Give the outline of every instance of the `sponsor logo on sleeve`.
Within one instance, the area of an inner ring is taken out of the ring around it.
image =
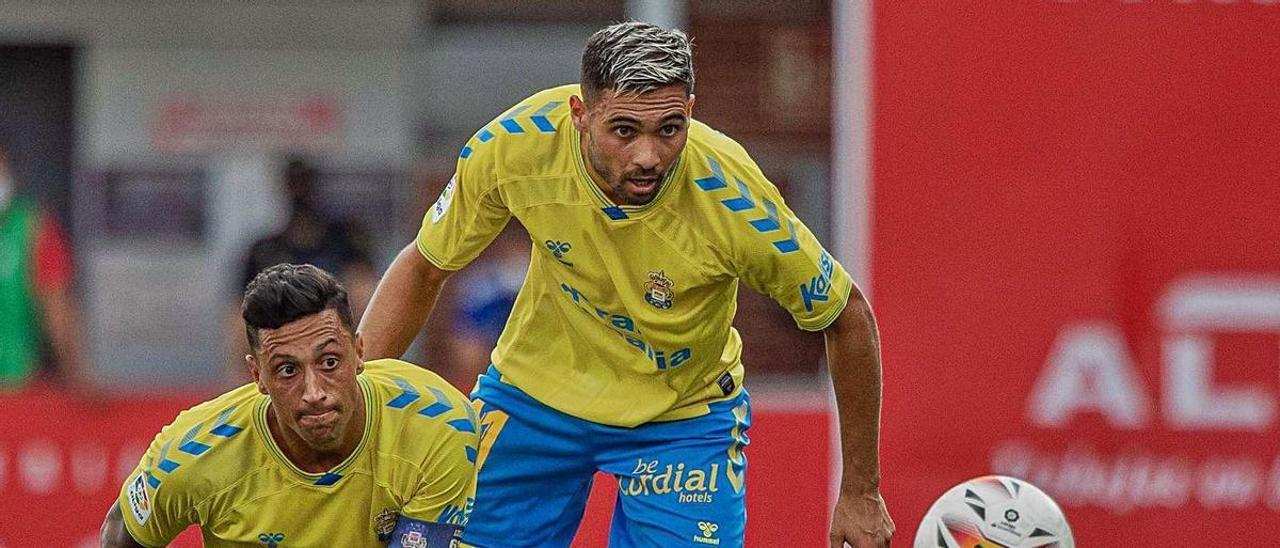
[[[803,284],[798,287],[800,291],[806,312],[813,312],[814,302],[828,302],[831,288],[831,280],[834,270],[834,263],[828,253],[824,250],[820,258],[819,267],[820,273],[809,280],[807,285]]]
[[[438,223],[448,210],[454,197],[456,184],[456,175],[454,175],[442,191],[437,200],[432,207],[431,218],[432,223]]]
[[[147,489],[145,477],[145,472],[139,472],[127,489],[126,494],[131,512],[139,525],[144,525],[147,521],[152,513],[152,504]]]

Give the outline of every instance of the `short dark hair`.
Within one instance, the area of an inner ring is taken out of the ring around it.
[[[258,273],[246,287],[241,308],[250,347],[255,353],[259,348],[258,331],[262,329],[275,329],[302,318],[333,309],[348,333],[354,334],[355,326],[349,303],[347,291],[335,277],[324,270],[309,264],[276,264]]]
[[[680,30],[665,30],[653,24],[636,21],[629,21],[612,25],[598,31],[589,38],[583,51],[580,83],[585,100],[591,101],[606,89],[621,93],[641,93],[674,84],[683,84],[686,94],[693,94],[694,76],[691,40]]]

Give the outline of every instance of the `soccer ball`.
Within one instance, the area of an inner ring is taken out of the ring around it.
[[[993,475],[975,478],[957,485],[943,494],[930,508],[917,531],[913,548],[1074,548],[1074,539],[1070,527],[1058,505],[1040,489],[1024,481],[1010,477]]]

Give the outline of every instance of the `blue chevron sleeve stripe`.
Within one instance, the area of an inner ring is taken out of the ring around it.
[[[721,200],[722,205],[736,213],[743,213],[755,210],[755,203],[752,199],[748,187],[739,179],[735,177],[734,181],[738,187],[738,196]],[[710,191],[729,187],[726,182],[727,178],[718,162],[713,157],[707,156],[707,162],[713,174],[694,180],[698,187],[704,191]],[[765,211],[765,217],[747,221],[757,232],[769,232],[777,230],[781,227],[776,203],[764,197],[763,204]],[[793,221],[787,220],[789,238],[770,242],[781,253],[785,254],[799,250],[799,244],[796,238],[795,226]]]
[[[162,482],[153,475],[148,470],[145,474],[148,484],[154,489],[159,487]]]
[[[514,118],[529,108],[529,105],[521,105],[513,110],[500,120],[499,123],[509,134],[516,134],[525,133],[524,129]]]
[[[494,136],[493,132],[487,128],[483,128],[478,134],[477,136],[480,142],[485,143],[492,139]]]
[[[178,462],[168,459],[167,456],[173,442],[171,441],[165,444],[161,449],[158,456],[159,460],[157,467],[163,472],[167,474],[178,468],[180,465]]]
[[[437,400],[417,413],[427,417],[435,418],[453,408],[449,403],[445,394],[435,387],[428,387],[428,389]]]
[[[702,191],[709,191],[727,187],[724,174],[718,162],[713,157],[708,157],[707,159],[713,174],[703,178],[696,179],[695,183]]]
[[[215,421],[214,426],[210,431],[210,434],[226,438],[232,438],[243,430],[244,428],[230,424],[228,419],[237,406],[233,405],[221,413]]]
[[[563,103],[560,101],[552,101],[538,109],[530,118],[538,129],[542,132],[547,133],[555,132],[555,127],[548,119],[546,115]]]
[[[451,427],[460,432],[469,433],[476,433],[474,422],[469,419],[471,418],[460,418],[452,420],[446,422]]]
[[[394,381],[396,385],[402,389],[402,393],[398,395],[385,405],[397,409],[402,409],[420,398],[420,394],[413,386],[403,379],[395,378]]]
[[[473,151],[472,147],[468,146],[464,146],[461,151],[459,155],[460,158],[465,159],[469,158]]]
[[[467,458],[470,463],[475,464],[477,459],[478,453],[477,449],[466,445],[465,449]]]
[[[737,212],[754,208],[755,204],[751,199],[750,193],[747,187],[742,181],[735,178],[739,191],[739,196],[730,199],[722,200],[723,205],[732,211]]]
[[[200,423],[188,431],[182,438],[178,448],[179,451],[195,456],[199,456],[209,450],[210,446],[197,441],[194,438],[203,427],[205,423]]]
[[[167,459],[163,459],[158,463],[157,467],[163,472],[167,474],[178,468],[180,464],[174,461]]]
[[[782,254],[793,252],[799,250],[799,245],[796,239],[795,224],[788,220],[788,229],[790,237],[787,239],[773,242],[773,244]]]
[[[772,201],[766,198],[763,202],[766,213],[766,217],[750,221],[753,228],[760,232],[768,232],[780,229],[777,207]]]

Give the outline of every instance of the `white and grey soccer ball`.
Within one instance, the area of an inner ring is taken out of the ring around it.
[[[1075,548],[1074,539],[1069,525],[1059,506],[1043,491],[1027,482],[1012,477],[992,475],[975,478],[964,482],[948,490],[930,508],[917,531],[913,548]]]

